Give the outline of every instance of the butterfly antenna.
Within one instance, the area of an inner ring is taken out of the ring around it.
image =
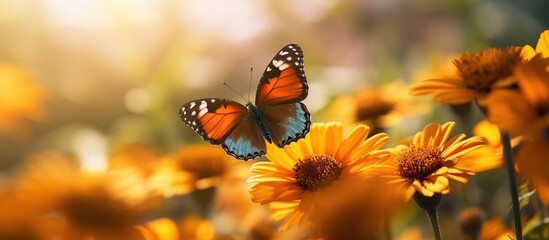
[[[250,69],[250,77],[249,86],[248,97],[248,101],[246,102],[250,102],[250,96],[252,85],[253,70],[253,66],[251,66]]]
[[[224,81],[222,81],[222,84],[229,88],[230,89],[245,100],[247,103],[249,102],[245,97],[236,91],[231,87]]]

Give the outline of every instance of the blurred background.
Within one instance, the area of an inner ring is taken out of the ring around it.
[[[312,114],[313,122],[333,120],[350,121],[349,116],[341,116],[331,110],[340,97],[355,94],[359,88],[385,86],[394,82],[404,85],[450,71],[452,59],[464,51],[474,51],[491,46],[535,45],[540,33],[549,27],[549,2],[544,0],[511,1],[489,0],[447,1],[425,0],[408,1],[388,0],[340,1],[288,0],[270,1],[236,0],[232,1],[210,0],[0,0],[0,132],[0,187],[8,188],[16,183],[18,176],[24,174],[32,157],[52,151],[70,155],[85,171],[104,171],[115,168],[113,159],[121,154],[143,157],[150,150],[152,156],[146,164],[155,164],[165,156],[180,155],[186,146],[203,142],[200,138],[178,118],[178,109],[184,103],[197,98],[214,97],[244,101],[220,82],[225,81],[238,92],[247,97],[252,65],[252,99],[257,82],[268,62],[280,48],[289,43],[298,43],[305,53],[305,69],[310,90],[305,102]],[[409,112],[400,118],[400,124],[383,125],[382,129],[390,132],[394,142],[420,130],[428,120],[441,122],[456,118],[456,112],[469,110],[469,106],[460,106],[455,109],[430,104],[430,99],[414,98],[417,111]],[[175,213],[202,212],[189,205],[182,210],[182,196],[161,201],[141,222],[162,217],[173,217]],[[479,118],[474,113],[457,126],[469,132]],[[396,226],[395,235],[402,233],[412,217]],[[211,199],[219,193],[207,192],[200,199]],[[231,232],[221,228],[217,217],[216,232]],[[426,236],[432,236],[428,225],[424,230]],[[234,165],[242,162],[231,159],[228,164]],[[500,209],[505,216],[506,201]],[[484,199],[482,204],[489,205],[490,199]],[[428,219],[420,213],[421,222]],[[489,176],[502,176],[499,171]],[[479,185],[489,180],[480,178]]]

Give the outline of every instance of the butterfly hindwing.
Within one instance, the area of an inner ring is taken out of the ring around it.
[[[250,117],[246,117],[241,120],[239,125],[234,129],[224,141],[222,145],[223,149],[230,155],[238,159],[247,160],[252,159],[256,157],[264,155],[266,152],[266,146],[264,138],[258,125]]]
[[[192,101],[185,104],[180,108],[179,114],[181,119],[205,140],[213,144],[222,144],[225,140],[234,129],[238,127],[242,120],[248,113],[247,108],[241,104],[230,100],[214,98],[206,98]]]
[[[283,147],[288,144],[304,137],[309,131],[311,123],[310,118],[310,114],[304,104],[300,102],[296,102],[298,103],[283,104],[266,107],[263,123],[271,141],[279,147]]]
[[[308,93],[308,87],[303,67],[304,67],[303,60],[304,55],[298,44],[289,44],[281,49],[273,58],[266,68],[260,80],[257,90],[255,104],[259,107],[270,105],[299,102],[305,99]]]

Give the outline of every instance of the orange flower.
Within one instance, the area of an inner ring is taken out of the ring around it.
[[[149,208],[149,201],[154,197],[147,189],[137,172],[129,171],[105,172],[82,172],[75,160],[68,156],[56,153],[45,153],[33,156],[30,161],[29,170],[22,178],[22,185],[19,190],[20,195],[26,203],[37,208],[44,215],[52,215],[59,216],[58,221],[63,227],[56,233],[63,239],[86,239],[92,237],[99,239],[131,239],[135,233],[133,226],[137,223],[138,215]]]
[[[412,95],[434,95],[434,102],[446,104],[463,104],[475,100],[482,106],[487,95],[494,89],[506,88],[514,84],[512,76],[513,71],[516,65],[524,61],[521,55],[521,48],[517,47],[511,47],[505,49],[493,48],[482,50],[476,53],[465,53],[453,61],[459,74],[455,77],[428,79],[412,85],[410,91]]]
[[[544,202],[549,203],[549,178],[545,171],[549,166],[548,162],[545,157],[549,155],[549,139],[547,136],[547,129],[549,129],[549,58],[542,58],[537,54],[533,59],[518,66],[514,72],[518,82],[519,90],[503,90],[495,91],[488,99],[488,116],[490,120],[497,124],[504,131],[525,135],[529,142],[520,148],[517,154],[517,163],[518,169],[525,177],[529,178],[534,186],[538,191],[539,196]]]
[[[515,75],[518,82],[519,91],[512,89],[495,91],[488,97],[488,118],[502,129],[500,130],[513,132],[517,134],[532,135],[539,136],[544,128],[549,125],[549,114],[547,114],[545,109],[549,109],[549,69],[549,58],[542,58],[538,55],[531,60],[520,65],[515,69]]]
[[[44,120],[46,115],[42,105],[47,95],[45,90],[35,82],[31,74],[21,67],[13,64],[5,63],[0,62],[0,133],[4,132],[10,135],[18,137],[23,137],[29,133],[23,122],[25,119],[36,120]]]
[[[225,177],[229,177],[237,171],[239,162],[235,161],[220,148],[209,144],[195,144],[183,146],[179,149],[177,153],[163,156],[148,179],[150,185],[168,197],[175,195],[184,194],[188,193],[196,189],[202,189],[215,186]]]
[[[446,194],[450,192],[449,180],[452,179],[462,183],[467,183],[469,176],[473,175],[480,170],[486,170],[485,165],[493,164],[489,162],[482,164],[471,165],[467,163],[477,159],[461,159],[462,155],[482,147],[484,143],[480,137],[472,137],[465,140],[465,134],[460,134],[450,138],[455,122],[448,122],[442,125],[432,123],[428,124],[422,131],[417,133],[409,145],[401,145],[395,148],[392,152],[392,158],[380,172],[382,176],[390,179],[392,183],[400,184],[399,185],[405,193],[406,199],[410,199],[416,191],[427,197],[432,197],[435,193]]]
[[[344,195],[352,186],[364,184],[364,180],[369,174],[375,164],[389,157],[388,152],[379,148],[388,140],[387,134],[381,133],[368,138],[369,128],[363,124],[356,127],[343,139],[343,129],[340,123],[318,123],[312,125],[310,133],[303,139],[281,149],[272,144],[268,144],[266,157],[271,161],[267,162],[258,162],[252,165],[251,170],[254,175],[247,180],[251,185],[249,191],[252,196],[252,201],[263,204],[269,204],[270,208],[274,210],[273,219],[278,220],[285,220],[280,229],[285,230],[295,225],[303,226],[311,222],[313,214],[337,202],[337,198]]]
[[[401,82],[396,81],[377,87],[365,87],[359,89],[351,95],[346,95],[336,98],[332,104],[329,110],[330,119],[341,121],[345,125],[349,124],[362,123],[366,124],[375,129],[388,127],[397,124],[405,115],[419,114],[425,111],[427,107],[413,101],[407,91],[407,86]]]

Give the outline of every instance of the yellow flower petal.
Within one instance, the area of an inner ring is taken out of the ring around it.
[[[549,176],[547,173],[547,169],[549,169],[549,161],[547,161],[547,156],[549,156],[549,140],[542,138],[537,138],[532,141],[524,145],[517,154],[517,164],[519,172],[530,180],[536,188],[540,197],[544,203],[549,204]]]
[[[526,45],[522,48],[521,53],[521,57],[524,59],[529,60],[533,58],[536,55],[536,51],[533,47],[529,45]]]
[[[543,58],[548,58],[549,56],[549,30],[546,30],[540,34],[540,37],[537,43],[536,48],[536,52],[542,54]]]
[[[306,138],[306,142],[310,144],[312,148],[312,151],[317,154],[326,154],[325,149],[325,145],[326,145],[325,141],[316,141],[316,139],[325,139],[327,129],[324,125],[314,124],[311,126],[311,130],[309,134],[307,134]]]
[[[529,124],[533,122],[536,118],[535,106],[532,105],[519,91],[509,90],[496,90],[491,93],[487,100],[488,119],[497,124],[502,131],[510,131],[525,132]]]
[[[333,127],[329,127],[326,132],[325,139],[325,154],[330,156],[334,156],[338,149],[342,138],[342,125],[339,123],[328,123]]]
[[[449,182],[448,178],[444,175],[441,175],[437,176],[431,176],[427,178],[423,181],[424,186],[431,191],[436,193],[440,193],[444,194],[448,192],[449,186]]]
[[[484,141],[479,137],[475,136],[468,139],[455,144],[451,146],[443,151],[442,156],[446,158],[448,160],[453,160],[463,155],[464,154],[472,151],[483,146],[484,145]]]
[[[273,162],[282,166],[288,169],[292,169],[295,164],[296,161],[288,156],[287,152],[280,148],[279,148],[274,144],[267,144],[267,150],[266,157],[272,161],[270,162]]]
[[[549,103],[549,70],[547,69],[549,66],[549,58],[542,58],[538,56],[518,66],[515,70],[515,75],[519,82],[522,91],[529,102],[537,106],[541,106],[545,105]]]
[[[354,149],[356,149],[366,138],[369,132],[369,128],[365,125],[359,125],[353,129],[346,139],[342,141],[336,153],[335,158],[339,160],[341,164],[347,165],[349,161],[347,156],[352,154]]]

